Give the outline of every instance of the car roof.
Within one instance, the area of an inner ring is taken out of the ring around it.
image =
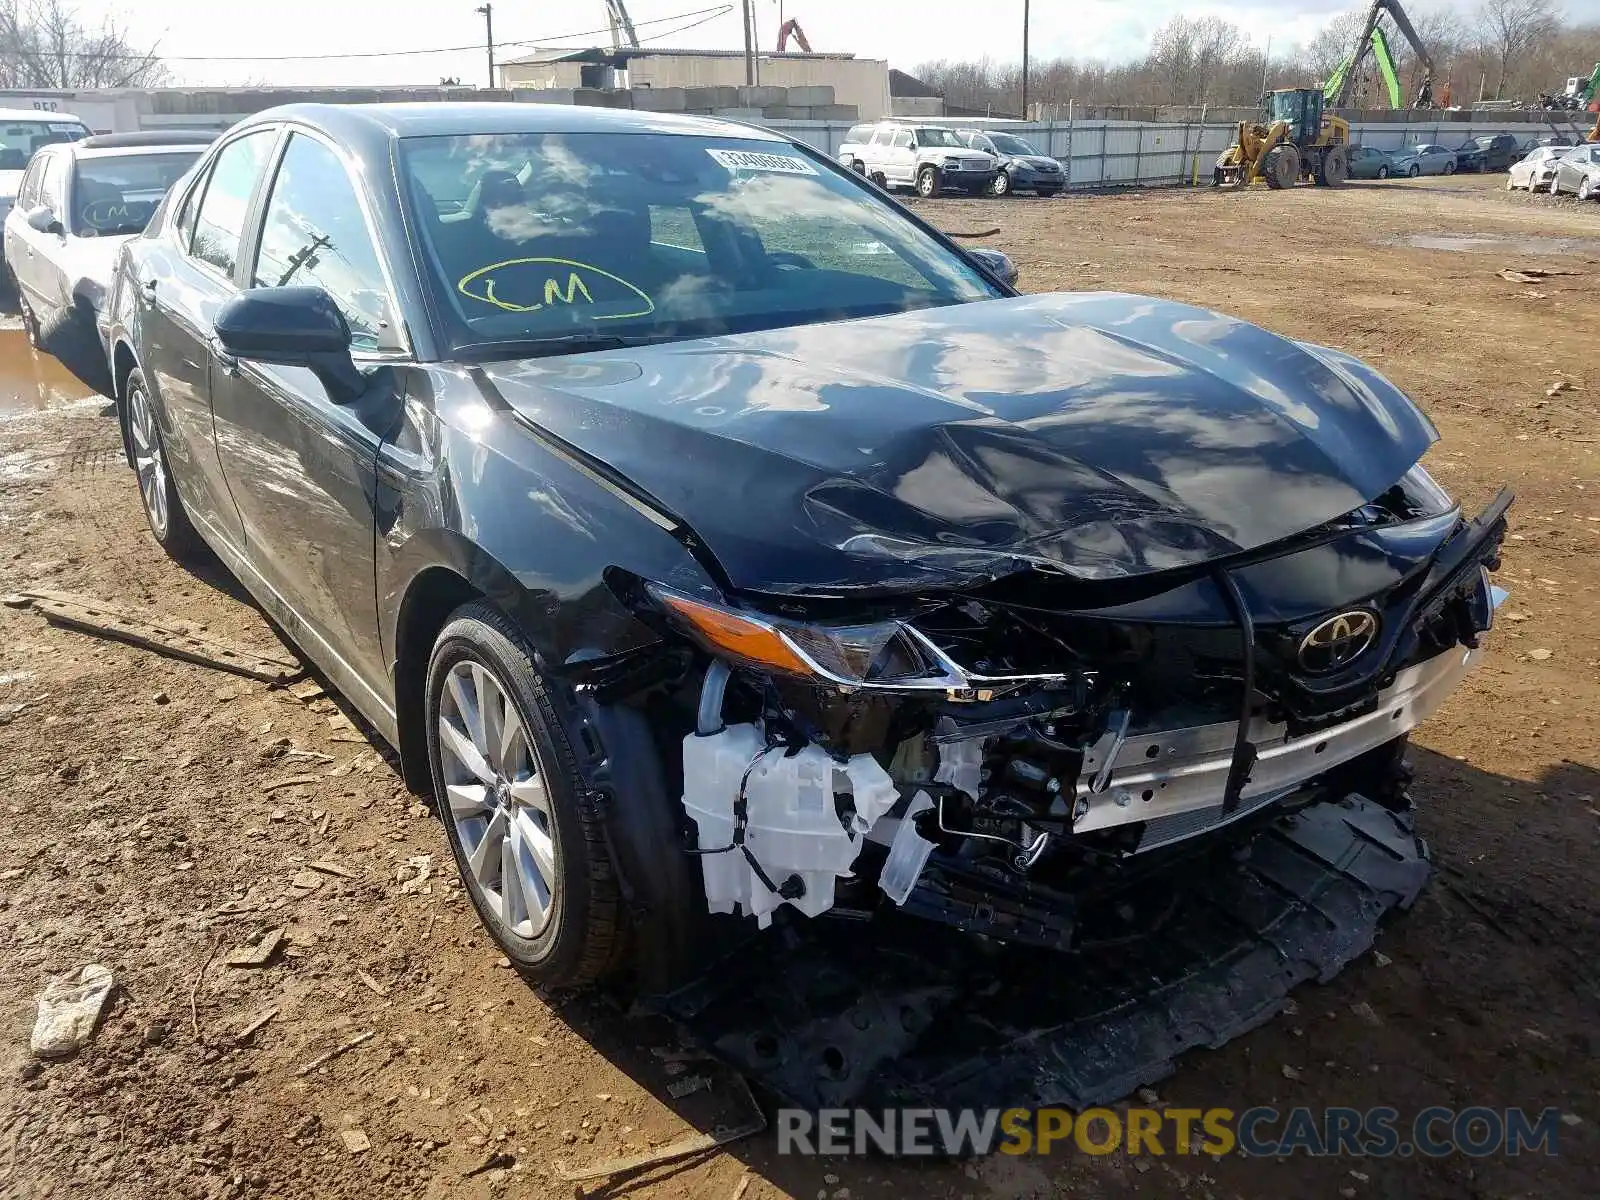
[[[263,110],[239,123],[235,130],[269,122],[291,121],[306,125],[356,149],[382,153],[391,139],[430,136],[562,133],[622,133],[735,138],[783,142],[787,140],[769,130],[722,119],[584,106],[511,102],[416,102],[361,105],[293,104]]]
[[[81,159],[96,159],[164,155],[176,153],[191,152],[196,158],[208,148],[203,144],[191,142],[129,146],[85,147],[77,143],[58,143],[65,151]]]
[[[82,119],[70,113],[29,109],[18,109],[0,108],[0,121],[31,121],[57,123],[75,122],[85,124]]]

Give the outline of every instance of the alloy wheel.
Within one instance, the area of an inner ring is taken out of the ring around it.
[[[168,526],[166,469],[160,441],[149,400],[143,388],[136,386],[129,391],[129,429],[134,451],[134,464],[141,493],[152,528],[158,538],[164,537]]]
[[[522,938],[536,937],[549,920],[557,894],[559,871],[551,803],[529,734],[505,688],[485,665],[467,658],[451,667],[439,704],[438,739],[446,796],[439,798],[458,835],[467,866],[486,903],[509,931]]]

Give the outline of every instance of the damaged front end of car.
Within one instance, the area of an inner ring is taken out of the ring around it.
[[[1084,940],[1083,911],[1181,856],[1244,840],[1282,814],[1355,792],[1392,811],[1406,807],[1403,738],[1444,700],[1474,663],[1503,593],[1492,585],[1510,494],[1467,521],[1418,466],[1379,498],[1336,521],[1252,553],[1144,577],[1086,580],[1034,564],[957,593],[880,597],[692,596],[642,579],[621,585],[668,645],[691,648],[675,705],[686,851],[699,860],[708,910],[753,917],[764,929],[778,910],[863,917],[888,907],[1009,943],[1072,951]]]

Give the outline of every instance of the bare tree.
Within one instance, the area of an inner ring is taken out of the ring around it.
[[[169,71],[152,47],[140,50],[129,41],[125,28],[109,17],[94,30],[87,27],[67,0],[30,0],[25,7],[19,0],[0,0],[0,87],[79,89],[158,86],[169,79]]]
[[[1559,15],[1550,0],[1484,0],[1478,11],[1478,23],[1482,36],[1495,55],[1498,66],[1495,98],[1503,99],[1508,71],[1512,65],[1536,44],[1552,36],[1560,26]]]

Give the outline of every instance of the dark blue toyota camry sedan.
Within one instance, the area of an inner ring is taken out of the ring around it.
[[[1052,954],[1075,946],[1088,898],[1206,847],[1236,849],[1284,815],[1336,803],[1404,838],[1406,738],[1471,669],[1501,593],[1491,586],[1510,496],[1469,519],[1418,464],[1436,432],[1408,398],[1362,361],[1199,308],[1119,293],[1018,295],[1003,255],[964,249],[891,197],[808,147],[736,122],[513,103],[275,108],[221,136],[122,253],[111,300],[111,362],[125,445],[155,540],[175,557],[213,552],[402,759],[408,784],[434,798],[472,903],[508,957],[537,980],[572,984],[619,973],[669,983],[778,921],[797,928],[825,915],[932,922]]]

